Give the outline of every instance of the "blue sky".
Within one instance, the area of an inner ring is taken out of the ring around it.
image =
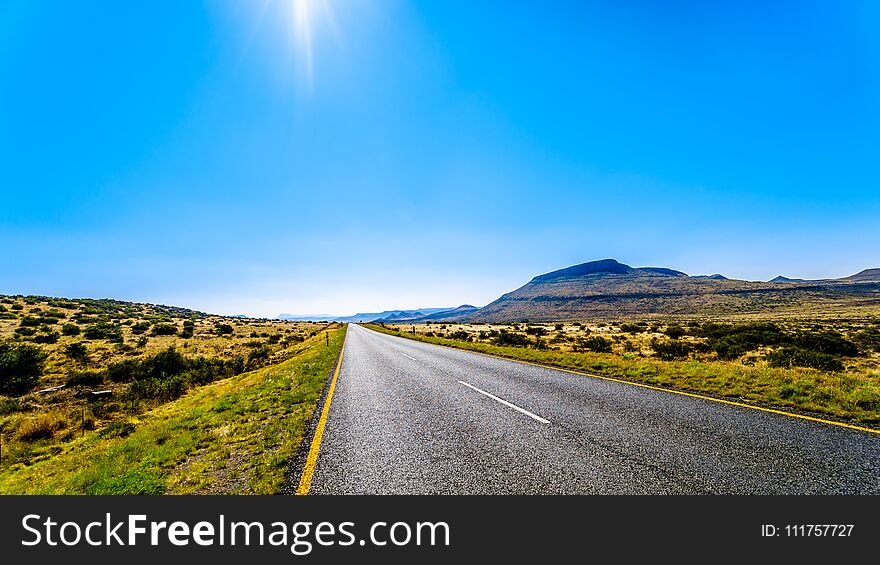
[[[487,303],[539,273],[610,256],[635,266],[663,265],[695,274],[720,272],[738,278],[845,276],[880,263],[880,12],[871,2],[521,1],[288,0],[179,2],[175,0],[87,1],[0,0],[0,276],[0,292],[113,298],[173,304],[226,314],[330,313]]]

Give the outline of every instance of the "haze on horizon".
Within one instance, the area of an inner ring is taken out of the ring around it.
[[[119,3],[8,0],[0,6],[0,246],[7,267],[0,271],[0,293],[111,298],[178,305],[221,314],[347,314],[388,309],[486,304],[541,273],[610,256],[633,266],[653,266],[753,280],[843,277],[880,264],[880,167],[880,8],[869,2],[623,2],[382,2],[327,0],[189,3],[160,0]]]

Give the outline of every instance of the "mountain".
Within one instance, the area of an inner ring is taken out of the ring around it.
[[[785,277],[780,275],[767,282],[774,283],[801,283],[816,282],[820,281],[809,281],[805,279],[796,279]]]
[[[443,314],[442,319],[449,321],[509,322],[514,321],[552,321],[635,316],[675,316],[748,313],[784,309],[831,307],[842,305],[880,305],[880,269],[870,269],[847,278],[819,281],[808,281],[779,277],[770,282],[736,280],[717,275],[692,277],[680,271],[662,267],[635,268],[612,259],[605,259],[572,266],[537,276],[523,286],[501,297],[483,308],[458,314],[449,312]]]
[[[874,268],[870,269],[866,269],[854,275],[852,275],[840,280],[855,281],[880,281],[880,268]]]
[[[382,312],[364,313],[358,313],[350,316],[314,315],[300,315],[280,314],[277,319],[296,321],[332,321],[346,323],[354,323],[367,322],[380,319],[386,319],[391,318],[395,321],[406,321],[441,312],[453,310],[450,306],[449,308],[421,308],[413,310],[387,310]]]
[[[391,316],[379,319],[373,320],[375,322],[392,323],[405,321],[415,323],[421,323],[429,321],[443,321],[455,319],[468,314],[476,312],[479,308],[474,306],[465,304],[453,309],[443,310],[422,316],[406,319]]]
[[[283,313],[276,316],[276,319],[288,321],[317,321],[330,320],[335,317],[326,314],[314,315],[306,315],[284,314]]]

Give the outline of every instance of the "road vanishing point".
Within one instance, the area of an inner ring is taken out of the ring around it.
[[[317,444],[313,442],[314,466],[306,480],[308,494],[880,494],[880,436],[873,433],[506,360],[382,334],[351,323],[333,391]]]

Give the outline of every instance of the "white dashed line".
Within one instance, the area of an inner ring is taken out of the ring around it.
[[[466,382],[459,380],[458,382],[463,385],[492,399],[508,407],[516,410],[544,424],[549,424],[549,421],[531,412],[513,404],[494,395],[476,387]]]

